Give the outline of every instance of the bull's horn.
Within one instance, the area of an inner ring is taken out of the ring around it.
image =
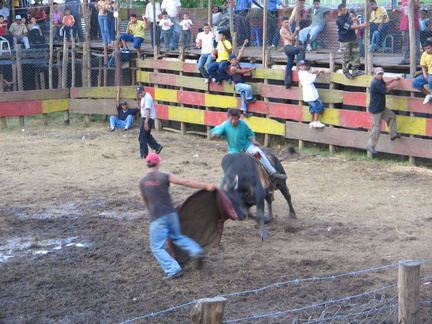
[[[229,191],[230,187],[230,183],[229,183],[228,179],[224,178],[222,184],[222,186],[221,186],[224,191]]]
[[[234,188],[233,189],[234,191],[238,189],[238,174],[237,174],[234,180],[234,184],[233,182]]]

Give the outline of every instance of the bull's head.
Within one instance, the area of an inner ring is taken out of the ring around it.
[[[226,177],[224,177],[221,184],[221,188],[226,194],[231,201],[236,212],[238,216],[241,220],[246,218],[248,214],[248,211],[245,205],[244,200],[241,194],[238,190],[239,186],[238,185],[238,176],[237,174],[235,178],[232,182]]]

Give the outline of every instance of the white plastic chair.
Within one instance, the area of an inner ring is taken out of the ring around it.
[[[12,54],[11,51],[10,45],[8,41],[6,40],[0,40],[0,55],[3,55],[3,52],[7,52],[8,51],[10,55]]]

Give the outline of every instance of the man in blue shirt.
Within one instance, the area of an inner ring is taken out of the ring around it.
[[[133,116],[137,115],[138,111],[138,108],[131,108],[133,109],[128,108],[128,104],[125,100],[120,102],[120,87],[116,87],[117,93],[116,105],[118,113],[118,116],[110,116],[110,130],[114,132],[115,128],[124,129],[125,131],[129,130],[132,126],[133,122]]]
[[[229,154],[245,152],[256,157],[260,162],[269,174],[271,178],[286,180],[286,175],[278,173],[267,158],[263,151],[259,148],[261,144],[257,142],[254,133],[244,120],[240,120],[241,113],[239,109],[232,108],[228,110],[228,119],[220,125],[215,127],[210,131],[211,135],[211,140],[221,136],[224,136],[228,144],[228,148]]]
[[[374,72],[374,78],[371,83],[370,88],[370,101],[368,110],[372,115],[373,123],[368,142],[366,147],[372,154],[376,154],[377,152],[375,148],[379,138],[381,130],[381,124],[383,119],[387,124],[389,129],[389,133],[391,141],[398,139],[402,135],[397,133],[396,118],[395,113],[386,107],[386,93],[390,92],[398,83],[400,79],[399,77],[394,78],[386,82],[383,78],[384,71],[382,67],[377,67]]]

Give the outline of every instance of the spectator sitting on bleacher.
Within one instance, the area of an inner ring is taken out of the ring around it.
[[[319,33],[323,31],[325,27],[326,23],[326,15],[331,9],[331,8],[320,5],[320,0],[314,0],[313,9],[311,9],[311,13],[312,21],[311,25],[301,30],[299,34],[299,38],[300,42],[306,45],[306,51],[312,51],[312,44],[316,39]]]
[[[417,89],[425,95],[425,98],[422,104],[426,104],[432,100],[432,95],[429,91],[424,88],[424,85],[428,84],[428,88],[432,90],[432,41],[425,41],[424,45],[424,51],[421,57],[420,63],[422,70],[422,74],[418,76],[412,81],[412,85],[413,89]]]
[[[64,14],[63,21],[63,25],[62,29],[66,38],[67,42],[71,41],[70,31],[72,28],[73,36],[74,40],[77,36],[78,31],[78,27],[76,26],[74,16],[72,16],[69,9],[65,9]]]
[[[231,79],[227,72],[227,67],[230,65],[229,58],[232,53],[232,46],[231,42],[226,39],[229,32],[224,31],[220,31],[219,36],[220,34],[220,40],[217,45],[217,57],[216,61],[209,66],[208,71],[211,77],[213,82],[217,82],[219,86],[222,82],[224,80],[230,84],[231,83]]]
[[[371,44],[370,53],[375,51],[382,46],[382,44],[387,34],[389,26],[389,22],[390,20],[384,7],[378,7],[376,0],[370,0],[371,15],[370,20],[370,33],[371,41],[373,35],[375,31],[378,31],[377,37],[375,39],[375,44]]]
[[[12,44],[12,36],[10,35],[6,35],[7,31],[7,23],[2,15],[0,15],[0,39],[2,40],[6,40],[10,43],[8,44]]]
[[[127,47],[126,42],[133,42],[138,55],[141,59],[145,59],[146,55],[141,51],[141,45],[144,39],[146,25],[145,21],[138,20],[136,14],[130,14],[130,20],[127,27],[125,34],[122,34],[120,38],[123,45],[123,47]]]
[[[213,27],[213,30],[210,30],[210,26],[208,24],[204,24],[203,31],[197,35],[196,44],[198,48],[201,48],[201,55],[198,61],[198,69],[203,77],[205,78],[205,82],[206,84],[210,82],[210,76],[208,72],[209,66],[213,63],[213,59],[212,54],[214,51],[214,40],[215,36],[214,31],[215,27]]]
[[[16,45],[19,41],[24,43],[26,49],[30,48],[29,40],[27,36],[27,27],[26,25],[22,23],[22,18],[20,15],[16,15],[15,20],[17,20],[13,23],[12,23],[9,29],[10,34],[13,36],[13,41],[14,49],[16,49]]]
[[[36,2],[34,5],[35,10],[30,14],[29,19],[34,18],[36,19],[36,23],[40,24],[44,24],[45,23],[46,15],[45,11],[41,10],[40,7],[39,3]]]
[[[0,16],[1,14],[4,18],[4,22],[8,23],[8,19],[10,15],[10,11],[9,8],[5,7],[2,1],[0,0]]]
[[[55,41],[59,41],[60,40],[60,36],[59,32],[61,27],[62,27],[63,13],[62,11],[58,9],[58,4],[57,2],[53,2],[53,13],[52,11],[53,19],[53,26],[54,24],[53,33],[54,39]]]
[[[28,37],[31,45],[32,44],[46,44],[45,38],[42,31],[41,27],[37,24],[36,19],[37,18],[34,17],[30,18],[30,22],[27,26],[29,32],[28,33]]]

